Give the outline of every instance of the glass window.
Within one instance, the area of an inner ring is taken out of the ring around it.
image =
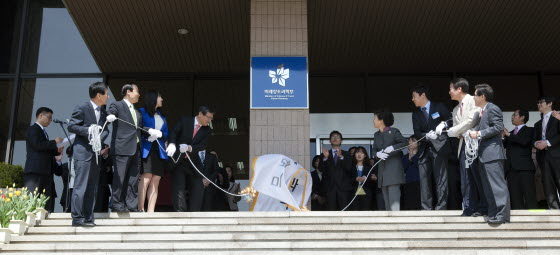
[[[0,80],[0,90],[4,92],[0,94],[0,116],[4,116],[0,120],[0,161],[5,161],[6,150],[8,145],[7,143],[8,139],[8,134],[10,118],[9,118],[12,114],[12,110],[11,103],[12,105],[13,82],[12,80]]]
[[[18,49],[18,44],[20,32],[19,30],[21,22],[22,6],[24,1],[14,0],[2,0],[0,3],[0,73],[13,73],[16,69],[16,61]]]
[[[44,1],[31,1],[27,31],[28,32],[25,44],[25,59],[23,71],[27,73],[96,73],[100,71],[67,9],[65,8],[60,0],[48,0]]]

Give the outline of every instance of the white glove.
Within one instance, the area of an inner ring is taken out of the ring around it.
[[[436,127],[435,132],[437,135],[441,135],[442,132],[445,127],[445,123],[443,122],[442,122]]]
[[[150,142],[152,142],[156,140],[157,140],[157,136],[150,135],[152,136],[149,136],[147,140]]]
[[[162,137],[162,133],[160,130],[152,129],[151,127],[148,131],[148,132],[150,135],[151,136],[155,136],[156,138],[160,138]]]
[[[189,149],[190,146],[186,144],[180,144],[180,151],[181,153],[185,153],[190,150]]]
[[[176,148],[175,144],[171,143],[170,143],[167,148],[166,151],[168,156],[171,157],[175,154],[176,150]]]
[[[388,156],[388,154],[381,151],[380,151],[376,153],[376,156],[381,159],[384,160],[386,160]]]
[[[386,148],[383,150],[383,152],[388,154],[394,151],[394,147],[392,146],[390,146]]]
[[[107,121],[111,123],[115,121],[117,119],[115,115],[111,114],[112,115],[108,115],[106,119]]]
[[[455,133],[451,130],[453,129],[448,129],[448,131],[447,132],[449,137],[456,137]]]
[[[433,140],[437,139],[437,133],[436,135],[435,131],[431,130],[433,131],[431,131],[428,133],[426,135],[427,138]]]

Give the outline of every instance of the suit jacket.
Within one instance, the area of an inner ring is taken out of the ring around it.
[[[429,119],[427,122],[423,111],[419,108],[415,109],[412,114],[413,127],[415,136],[419,138],[424,137],[429,132],[436,129],[437,126],[442,122],[446,122],[450,127],[452,124],[452,115],[444,104],[436,102],[430,102]],[[451,150],[448,140],[447,133],[443,133],[434,140],[425,139],[419,142],[418,149],[419,156],[422,157],[427,146],[431,145],[440,155],[449,154]]]
[[[560,123],[557,119],[552,116],[551,115],[547,124],[546,131],[545,135],[551,146],[543,150],[537,150],[537,159],[542,162],[543,156],[548,156],[554,158],[560,158]],[[542,140],[542,119],[535,124],[534,129],[534,135],[533,144],[537,141]]]
[[[87,161],[92,160],[94,153],[90,144],[89,145],[88,130],[92,124],[103,126],[106,120],[107,113],[104,105],[100,107],[100,118],[98,123],[96,120],[95,111],[90,101],[83,102],[75,107],[68,125],[68,131],[77,135],[73,144],[73,159],[83,161]],[[108,136],[109,132],[107,127],[101,132],[101,141],[104,142]]]
[[[405,183],[405,179],[404,170],[402,164],[402,151],[397,151],[389,154],[388,159],[381,161],[378,165],[377,181],[379,188],[386,186]],[[374,141],[372,155],[374,155],[378,152],[384,150],[387,146],[392,146],[396,149],[406,146],[407,142],[398,129],[391,127],[387,131],[383,132],[377,131],[374,135]]]
[[[56,166],[55,156],[58,155],[58,150],[56,142],[53,140],[49,141],[46,136],[42,128],[36,123],[35,123],[27,129],[26,138],[26,153],[27,151],[24,173],[30,173],[46,175],[54,173]]]
[[[503,119],[503,114],[500,108],[493,103],[489,102],[484,110],[479,123],[475,128],[475,130],[480,131],[480,141],[478,149],[478,156],[481,163],[484,163],[496,160],[504,160],[505,157],[501,134],[504,128]]]
[[[184,116],[179,121],[175,126],[173,130],[169,134],[168,143],[174,143],[177,147],[181,144],[189,144],[192,148],[192,155],[194,155],[199,151],[205,149],[207,140],[211,133],[212,132],[209,126],[201,126],[196,134],[193,139],[194,125],[194,117]],[[174,156],[175,158],[180,152],[178,147]]]
[[[196,154],[194,153],[191,154],[191,158],[196,167],[209,179],[215,182],[216,179],[220,169],[218,163],[218,161],[215,155],[207,152],[205,152],[205,158],[204,162],[202,162],[197,152]],[[197,173],[196,171],[194,176],[200,177],[199,178],[203,179],[204,178]],[[215,183],[218,184],[220,183]]]
[[[311,172],[312,182],[312,195],[315,194],[324,197],[326,192],[325,188],[323,184],[323,179],[320,179],[317,170]],[[324,174],[323,177],[324,178]]]
[[[534,129],[531,127],[523,126],[516,135],[512,129],[509,136],[504,137],[504,146],[506,149],[507,160],[506,167],[507,170],[535,170],[532,158],[532,143],[534,135]]]
[[[137,128],[129,124],[117,120],[112,123],[113,127],[110,153],[113,155],[132,156],[137,152],[138,142],[141,138],[141,129],[143,126],[142,116],[139,111],[135,109],[137,120]],[[127,104],[124,100],[120,100],[111,104],[107,113],[115,115],[118,118],[131,123],[135,123],[131,112]]]
[[[453,119],[453,127],[448,129],[454,137],[460,138],[459,145],[458,143],[457,157],[459,157],[463,142],[462,135],[467,131],[471,129],[477,125],[480,120],[479,118],[480,108],[476,106],[473,96],[467,94],[459,104],[454,108],[452,113]],[[463,104],[463,108],[461,112],[461,104]]]
[[[333,191],[337,191],[350,192],[355,191],[353,188],[353,175],[352,160],[349,152],[342,150],[343,159],[338,159],[336,163],[334,161],[332,148],[329,152],[329,157],[325,160],[321,159],[319,163],[319,168],[323,174],[323,184],[325,188],[326,193]]]

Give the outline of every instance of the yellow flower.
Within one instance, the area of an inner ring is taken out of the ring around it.
[[[13,188],[9,188],[9,192],[12,192],[14,189]]]
[[[15,184],[14,182],[13,185],[14,189],[16,185]]]
[[[15,194],[16,196],[20,196],[22,192],[20,191],[16,191]]]
[[[42,193],[45,193],[46,191],[47,190],[43,189]]]
[[[11,199],[13,197],[13,193],[9,193],[8,197],[9,196]]]
[[[12,200],[10,198],[5,198],[7,199],[4,201],[9,202]]]
[[[2,192],[4,191],[0,189],[0,194],[4,193]]]
[[[23,195],[23,198],[24,200],[27,199],[27,195]]]
[[[37,194],[37,190],[36,189],[33,193],[33,194]]]

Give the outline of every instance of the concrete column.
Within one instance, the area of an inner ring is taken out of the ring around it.
[[[251,35],[250,48],[251,56],[308,56],[307,21],[307,0],[251,0]],[[250,164],[254,157],[266,154],[283,154],[295,160],[307,169],[310,170],[309,115],[309,110],[250,110]]]

